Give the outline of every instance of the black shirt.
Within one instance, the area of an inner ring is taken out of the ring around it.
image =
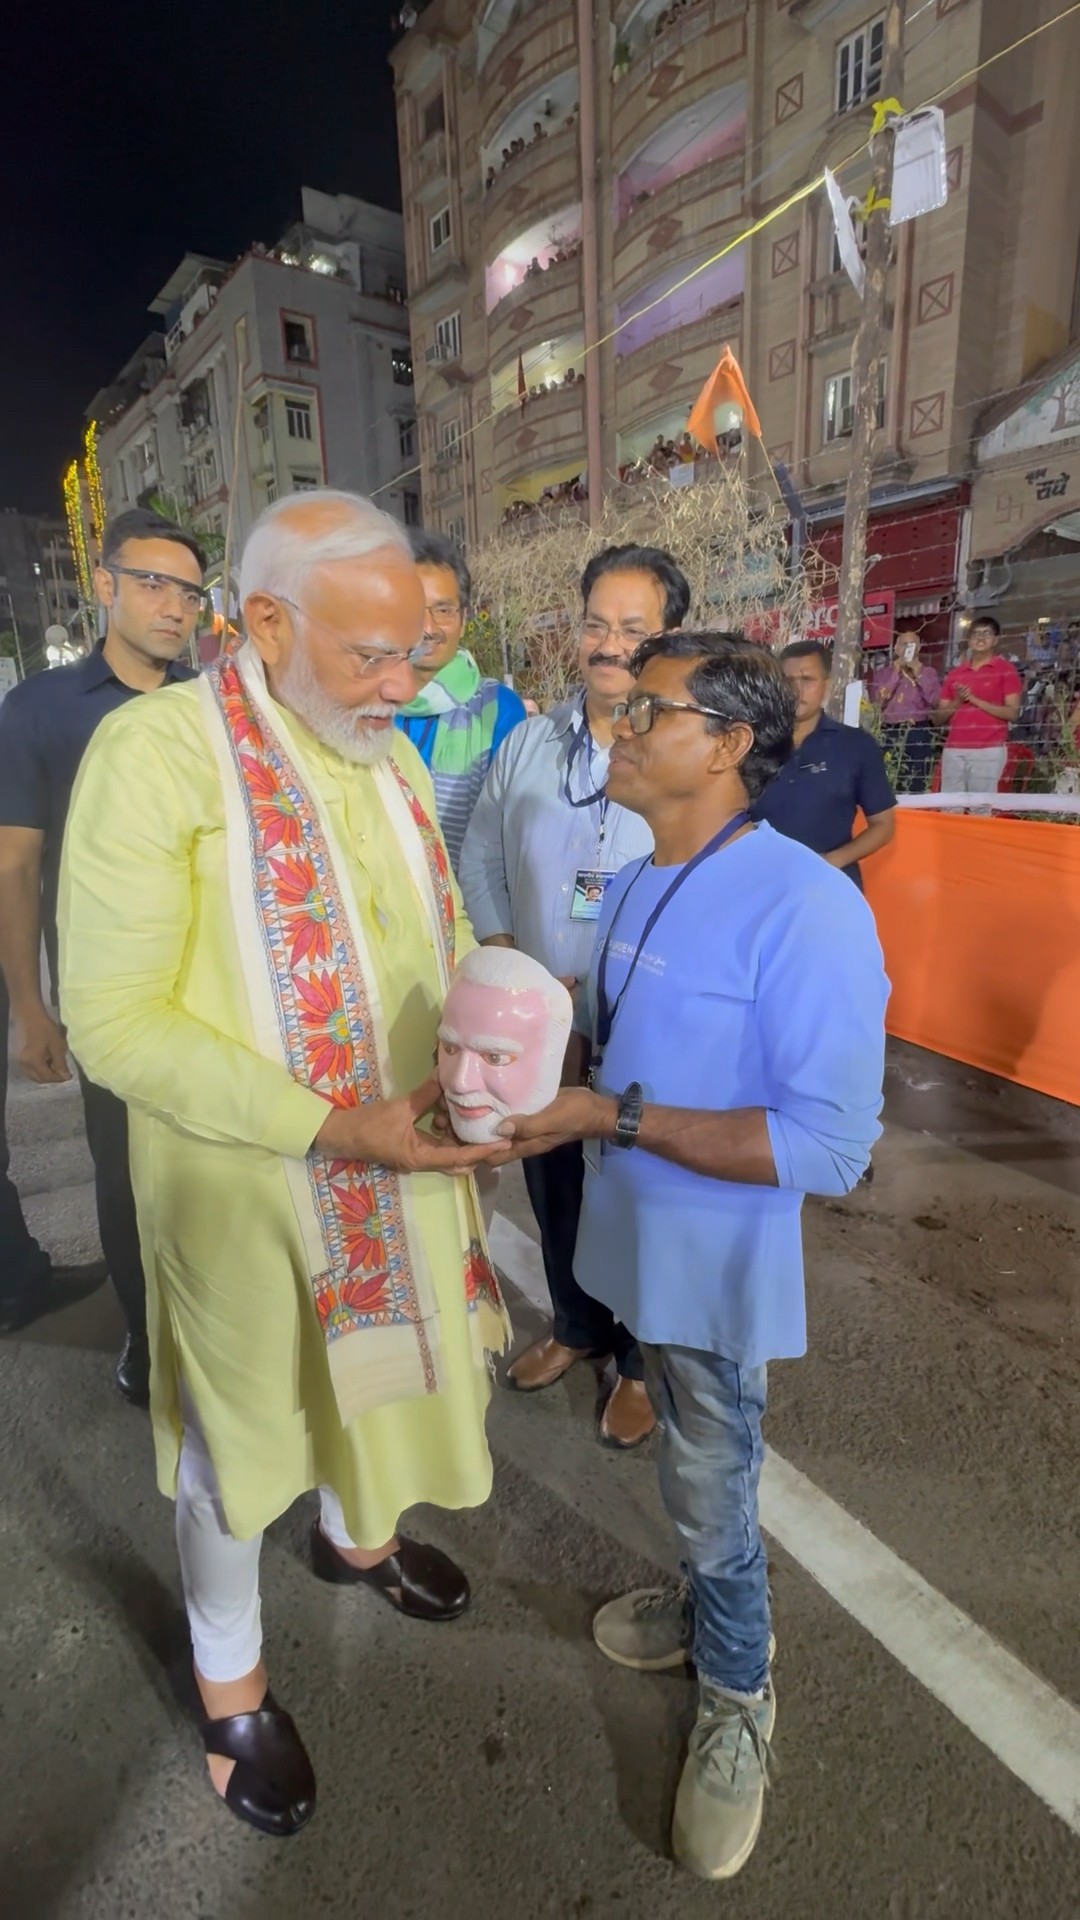
[[[15,687],[0,703],[0,825],[36,829],[44,834],[42,862],[42,927],[54,982],[56,973],[56,910],[63,837],[72,791],[81,760],[100,721],[136,696],[138,691],[121,683],[112,672],[99,645],[84,661],[38,673]],[[194,678],[191,667],[175,661],[166,670],[165,683]]]
[[[814,728],[762,793],[752,809],[754,819],[767,821],[773,828],[824,856],[851,841],[857,810],[869,817],[891,809],[897,804],[879,744],[867,731],[839,723],[823,712]],[[859,887],[863,886],[857,862],[844,869]]]

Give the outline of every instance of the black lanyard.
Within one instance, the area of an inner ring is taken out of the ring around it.
[[[648,917],[634,952],[625,981],[613,1006],[609,1007],[606,990],[606,980],[608,953],[619,918],[636,881],[649,863],[648,859],[642,862],[623,895],[600,950],[597,974],[597,1005],[593,1052],[595,1064],[608,1045],[615,1020],[623,1003],[648,938],[679,889],[701,864],[722,849],[732,837],[750,822],[750,813],[743,811],[734,816],[678,873]]]
[[[583,746],[587,747],[588,770],[592,770],[593,740],[586,717],[583,712],[580,725],[575,732],[573,741],[568,752],[563,783],[563,799],[573,809],[589,808],[596,804],[599,808],[599,846],[603,846],[607,814],[610,803],[605,789],[594,789],[580,798],[575,798],[570,791],[571,774],[575,762]]]

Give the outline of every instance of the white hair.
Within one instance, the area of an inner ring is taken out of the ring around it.
[[[532,990],[541,993],[548,1002],[556,1032],[568,1035],[572,1024],[573,1002],[568,990],[539,962],[519,949],[490,946],[482,946],[471,950],[463,957],[457,970],[459,974],[479,985],[515,992]]]
[[[257,519],[244,546],[239,572],[238,597],[242,607],[252,593],[263,592],[300,603],[309,575],[322,566],[336,561],[360,559],[389,546],[411,555],[409,540],[404,527],[364,496],[333,489],[315,489],[299,495],[287,495],[268,506]],[[304,510],[309,503],[315,507],[336,505],[340,510],[329,527],[314,533]]]

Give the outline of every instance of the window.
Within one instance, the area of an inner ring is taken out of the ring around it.
[[[405,490],[402,495],[404,524],[408,527],[418,527],[420,523],[420,499],[418,494],[411,490]]]
[[[417,424],[415,418],[399,419],[398,428],[400,457],[406,460],[415,458],[417,450]]]
[[[199,494],[202,498],[217,485],[218,479],[217,459],[215,449],[211,446],[200,457],[197,469]]]
[[[450,210],[445,206],[429,219],[429,239],[430,250],[433,255],[449,242],[451,233]]]
[[[265,443],[270,440],[272,430],[270,410],[270,405],[268,397],[263,397],[256,401],[253,408],[253,420],[261,442]]]
[[[843,263],[841,258],[839,239],[834,228],[832,235],[830,269],[831,274],[836,275],[844,271]],[[853,224],[860,256],[865,260],[867,235],[865,221],[856,219]]]
[[[464,517],[453,517],[446,522],[446,531],[448,538],[461,548],[464,549],[466,534],[466,526]]]
[[[285,407],[287,432],[290,437],[310,442],[313,436],[312,431],[311,406],[305,401],[286,399]]]
[[[276,501],[277,495],[277,484],[275,476],[269,475],[265,481],[266,496],[268,504]]]
[[[461,353],[461,319],[460,312],[455,312],[438,321],[435,329],[436,345],[439,350],[438,357],[444,360],[460,359]]]
[[[840,42],[837,51],[836,82],[836,110],[841,113],[880,94],[884,39],[884,18],[879,18]]]
[[[411,352],[406,349],[393,349],[392,354],[392,377],[395,384],[406,386],[413,386],[413,369]]]
[[[437,133],[444,130],[446,122],[444,93],[441,91],[425,104],[422,116],[422,136],[425,141]]]
[[[439,449],[442,456],[449,458],[458,457],[460,452],[461,426],[460,418],[456,417],[442,422],[440,428]]]
[[[307,318],[285,316],[283,320],[283,331],[285,354],[286,359],[291,362],[310,363],[314,362],[313,323]]]
[[[292,472],[290,476],[291,490],[295,492],[313,490],[319,486],[319,478],[316,474],[310,473]]]
[[[850,371],[828,377],[825,382],[824,435],[826,443],[852,436],[854,420],[853,395],[853,376]],[[876,424],[879,429],[884,425],[885,407],[886,363],[883,358],[879,365]]]

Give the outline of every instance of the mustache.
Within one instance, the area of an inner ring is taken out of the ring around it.
[[[613,654],[601,648],[590,655],[588,661],[589,666],[602,665],[608,665],[621,668],[627,668],[630,655]]]
[[[474,1095],[446,1092],[444,1096],[449,1104],[464,1112],[476,1109],[491,1109],[509,1116],[510,1108],[495,1096],[490,1094],[480,1094]]]

